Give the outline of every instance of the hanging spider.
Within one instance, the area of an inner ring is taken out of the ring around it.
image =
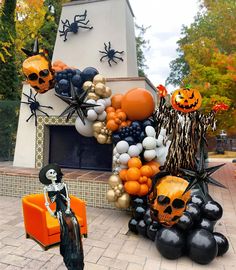
[[[123,58],[121,57],[116,56],[116,54],[121,54],[125,52],[123,51],[117,51],[111,48],[111,43],[109,40],[108,45],[105,43],[104,42],[104,47],[105,51],[99,51],[99,52],[104,54],[105,55],[101,57],[100,60],[102,63],[103,58],[108,58],[108,63],[111,68],[111,61],[117,64],[117,60],[116,62],[115,59],[119,59],[119,60],[123,61]]]
[[[20,103],[28,104],[31,111],[31,115],[26,120],[27,123],[31,118],[31,117],[35,116],[35,126],[37,126],[37,116],[36,112],[37,110],[39,111],[48,117],[50,116],[45,112],[40,109],[40,107],[52,109],[54,108],[50,106],[46,106],[40,105],[40,103],[36,100],[37,92],[32,98],[32,89],[30,89],[30,95],[28,95],[24,93],[22,94],[28,98],[28,100],[27,102],[23,102],[23,101]]]
[[[78,32],[79,28],[89,29],[93,29],[94,28],[86,25],[89,23],[89,20],[88,20],[85,22],[87,15],[87,10],[85,10],[84,14],[80,15],[75,15],[74,18],[74,22],[70,24],[69,20],[67,18],[65,22],[61,21],[63,25],[63,30],[59,30],[60,34],[60,36],[64,36],[64,41],[68,40],[67,39],[67,35],[69,32],[73,32],[75,34]]]

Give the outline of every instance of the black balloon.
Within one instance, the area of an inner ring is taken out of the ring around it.
[[[217,256],[221,256],[225,254],[228,251],[229,247],[229,243],[227,239],[223,234],[216,232],[214,232],[213,235],[217,243],[218,247],[218,251]]]
[[[136,219],[132,218],[131,218],[128,224],[129,230],[137,234],[138,234],[137,226],[138,222]]]
[[[186,212],[184,212],[182,216],[180,218],[177,224],[175,225],[179,228],[185,231],[189,229],[193,226],[193,221],[190,213]]]
[[[201,207],[204,203],[204,199],[199,195],[193,195],[192,197],[191,195],[190,203],[194,203],[195,204],[199,206],[197,207]]]
[[[127,137],[124,138],[124,139],[129,145],[130,146],[136,144],[136,143],[133,137],[129,136]]]
[[[153,126],[153,121],[150,120],[150,119],[146,119],[148,120],[144,120],[142,123],[142,126],[145,131],[145,129],[148,125],[149,126]]]
[[[147,226],[144,221],[145,220],[140,220],[136,226],[138,233],[142,235],[142,236],[146,236]]]
[[[72,78],[72,84],[75,86],[80,88],[81,86],[82,88],[83,82],[83,81],[80,75],[74,75]]]
[[[155,241],[156,246],[160,253],[165,257],[169,259],[176,259],[180,257],[183,253],[185,248],[185,239],[183,233],[177,229],[172,227],[170,228],[163,228],[157,231]]]
[[[220,204],[215,201],[209,201],[202,206],[202,210],[203,216],[209,219],[210,220],[214,221],[218,220],[222,217],[223,213],[223,210]]]
[[[144,218],[145,224],[147,219],[148,220],[150,217],[150,208],[146,210],[145,214],[143,220]]]
[[[98,74],[98,72],[95,68],[91,67],[89,67],[85,68],[81,73],[80,76],[81,76],[83,81],[85,82],[86,81],[92,81],[94,77]]]
[[[134,216],[134,218],[137,220],[143,219],[145,212],[145,208],[141,206],[137,206],[134,210],[134,214],[133,212]]]
[[[211,221],[205,218],[201,218],[199,222],[198,222],[196,226],[197,228],[201,228],[206,230],[210,232],[213,232],[214,228],[214,224],[215,226],[214,222]]]
[[[112,135],[112,140],[114,144],[117,144],[121,139],[122,138],[118,135],[120,134],[114,133]]]
[[[141,206],[145,208],[147,207],[147,198],[146,196],[144,197],[131,197],[131,206],[134,208],[138,207],[136,206]]]
[[[218,247],[215,239],[212,233],[204,229],[196,229],[191,232],[188,236],[187,241],[187,248],[189,256],[193,261],[200,264],[205,264],[203,265],[210,263],[216,256],[218,251]]]
[[[199,207],[195,204],[193,203],[189,203],[187,206],[186,212],[190,214],[193,220],[194,221],[195,221],[199,220],[201,216],[201,212]]]
[[[153,224],[150,224],[147,228],[147,235],[150,240],[154,241],[156,236],[156,234],[158,230],[158,226],[156,226],[156,225],[152,223]]]

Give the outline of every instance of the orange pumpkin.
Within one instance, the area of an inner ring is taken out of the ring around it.
[[[152,94],[148,91],[145,89],[139,88],[135,88],[130,90],[123,96],[121,103],[121,107],[122,109],[126,114],[128,118],[129,119],[133,121],[134,120],[142,120],[146,119],[151,116],[154,110],[155,106],[154,100]]]
[[[185,113],[192,112],[198,110],[200,107],[202,102],[202,98],[198,90],[194,89],[186,88],[182,88],[174,91],[171,98],[171,102],[174,109]]]

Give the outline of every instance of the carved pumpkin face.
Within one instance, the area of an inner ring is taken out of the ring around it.
[[[195,111],[199,109],[201,105],[202,101],[202,98],[198,90],[194,89],[185,88],[183,89],[179,89],[175,90],[173,94],[172,93],[171,101],[173,108],[179,111],[186,113]]]
[[[188,185],[187,181],[179,177],[171,176],[168,176],[161,178],[155,187],[152,195],[151,202],[151,215],[152,219],[157,221],[163,225],[163,226],[170,227],[177,223],[179,219],[182,215],[186,207],[187,203],[190,198],[190,190],[183,195],[182,195]]]
[[[41,93],[45,92],[54,87],[53,86],[54,82],[54,78],[53,73],[51,69],[50,62],[43,55],[37,54],[26,59],[23,63],[23,72],[27,79],[27,81],[37,92]]]

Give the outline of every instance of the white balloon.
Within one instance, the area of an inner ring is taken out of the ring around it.
[[[121,154],[123,153],[127,153],[128,149],[129,149],[129,145],[126,141],[122,140],[123,141],[118,142],[116,146],[117,152]]]
[[[151,126],[146,126],[145,131],[146,135],[149,137],[154,137],[155,139],[156,133],[155,129]]]
[[[166,129],[162,128],[161,127],[160,135],[165,136],[166,136]]]
[[[106,118],[107,114],[104,110],[101,114],[98,114],[97,120],[102,121],[104,121]]]
[[[87,119],[90,121],[95,121],[96,120],[98,116],[96,112],[92,109],[89,109],[87,112]]]
[[[123,153],[122,155],[121,153],[119,160],[121,164],[126,165],[128,162],[130,158],[130,157],[127,153]]]
[[[99,99],[95,102],[98,104],[103,104],[105,108],[106,106],[106,101],[103,99]]]
[[[94,107],[95,113],[96,111],[99,115],[100,114],[105,110],[105,106],[104,105],[100,103],[101,104],[96,104],[99,105],[99,106]]]
[[[102,100],[105,100],[106,106],[106,107],[111,106],[111,98],[109,97]]]
[[[96,104],[96,101],[92,99],[89,99],[85,102],[92,104]]]
[[[140,151],[139,147],[135,145],[131,145],[128,150],[128,155],[129,153],[130,157],[135,157],[139,156],[140,152]]]
[[[164,139],[162,135],[159,135],[156,141],[157,146],[159,147],[163,146],[163,139]]]
[[[121,154],[117,153],[115,154],[116,158],[119,158],[121,156],[119,155]]]
[[[117,161],[117,160],[116,156],[113,156],[113,162],[116,163]]]
[[[83,123],[80,118],[81,117],[77,117],[75,123],[75,127],[78,132],[82,135],[86,137],[92,137],[93,135],[93,122],[92,122],[85,118],[84,121],[85,119],[85,126]]]
[[[156,147],[156,139],[152,137],[148,137],[144,138],[144,139],[142,143],[143,147],[148,150],[155,149]]]
[[[144,153],[144,159],[147,161],[149,161],[153,160],[156,156],[156,151],[154,150],[145,150]]]
[[[139,148],[140,154],[143,150],[143,147],[141,143],[139,143],[135,145]]]
[[[113,154],[116,154],[117,152],[117,150],[115,146],[113,149]]]

